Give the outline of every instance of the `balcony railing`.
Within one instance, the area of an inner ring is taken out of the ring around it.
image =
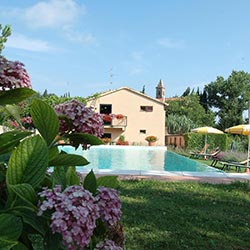
[[[127,118],[125,115],[124,117],[117,119],[119,118],[114,117],[110,120],[112,121],[104,121],[104,127],[107,128],[111,127],[114,128],[125,128],[127,125]]]

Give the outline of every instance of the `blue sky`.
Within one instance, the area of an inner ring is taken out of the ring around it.
[[[2,25],[8,24],[12,25],[12,35],[6,44],[3,54],[10,60],[17,60],[22,61],[31,77],[33,89],[42,93],[45,89],[60,96],[69,91],[72,96],[88,96],[94,93],[126,86],[136,90],[141,91],[144,85],[149,96],[155,97],[155,88],[161,78],[166,86],[166,97],[181,95],[187,87],[202,89],[205,84],[215,81],[217,76],[228,77],[233,70],[243,70],[249,73],[250,63],[250,0],[175,0],[104,0],[46,0],[40,1],[28,0],[0,0],[0,16]]]

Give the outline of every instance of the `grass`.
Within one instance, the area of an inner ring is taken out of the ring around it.
[[[121,194],[123,209],[123,214],[122,219],[126,236],[126,250],[147,250],[190,249],[194,250],[203,249],[219,249],[223,250],[240,249],[250,249],[250,243],[249,239],[250,233],[250,197],[249,193],[250,189],[250,183],[241,183],[237,182],[232,184],[211,184],[183,182],[165,182],[149,180],[129,180],[125,181],[121,181],[119,189]]]

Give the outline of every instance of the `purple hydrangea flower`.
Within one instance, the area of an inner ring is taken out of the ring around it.
[[[5,58],[2,56],[0,56],[0,90],[3,91],[18,88],[31,88],[31,85],[30,78],[27,72],[24,68],[24,64],[18,61],[10,61]]]
[[[61,134],[64,134],[70,132],[75,132],[86,133],[100,137],[103,135],[103,120],[101,115],[97,113],[94,112],[91,108],[87,107],[82,103],[76,100],[71,100],[71,101],[60,104],[55,106],[55,110],[58,115],[61,116],[65,116],[69,120],[61,119],[60,120],[60,130]]]
[[[96,226],[96,221],[100,216],[99,212],[99,208],[97,204],[95,199],[91,193],[80,186],[75,185],[67,188],[62,192],[60,186],[56,186],[52,191],[46,188],[38,194],[45,199],[41,203],[40,201],[38,215],[42,215],[44,211],[53,209],[54,211],[52,214],[50,227],[51,227],[53,233],[60,233],[62,236],[64,245],[70,250],[74,250],[80,248],[82,249],[89,244],[91,238],[94,230]]]
[[[98,206],[99,206],[100,210],[100,214],[102,221],[106,222],[107,224],[111,226],[117,223],[119,220],[121,216],[121,202],[118,195],[118,191],[114,189],[103,187],[99,187],[98,189],[98,193],[96,197]]]
[[[101,242],[97,244],[94,250],[124,250],[121,247],[116,245],[114,241],[106,239],[105,241],[101,241]]]

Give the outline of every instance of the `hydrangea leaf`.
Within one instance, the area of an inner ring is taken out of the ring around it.
[[[31,110],[31,114],[33,122],[35,126],[43,137],[47,143],[47,145],[50,145],[58,134],[59,132],[59,121],[57,116],[53,108],[46,103],[40,100],[36,99],[35,98],[32,102]]]
[[[83,166],[89,164],[89,162],[83,157],[79,155],[71,154],[58,154],[58,155],[53,158],[53,159],[49,161],[49,165],[52,166]]]
[[[1,239],[1,236],[0,238],[0,249],[5,250],[9,250],[13,249],[14,246],[18,244],[18,243],[17,241],[9,240]]]
[[[15,210],[16,213],[20,214],[24,223],[28,225],[32,228],[38,232],[42,235],[46,235],[45,234],[48,227],[47,222],[43,217],[37,216],[37,212],[31,211],[32,210],[28,207],[23,206]]]
[[[68,134],[64,136],[69,139],[74,147],[76,148],[81,144],[98,145],[102,145],[103,143],[103,141],[97,137],[96,136],[84,133],[71,133],[73,134]]]
[[[20,236],[22,232],[23,227],[22,223],[21,218],[15,216],[11,214],[3,213],[1,214],[0,215],[0,232],[1,232],[0,236],[0,240],[14,241],[18,239]],[[4,249],[2,248],[1,247],[1,243],[0,245],[0,249]]]
[[[118,187],[118,176],[102,176],[98,178],[97,181],[97,186],[102,186],[110,188],[114,188],[114,189]]]
[[[63,166],[55,166],[54,169],[53,173],[51,175],[52,182],[53,184],[52,183],[53,186],[57,185],[61,185],[64,189],[66,186],[66,177],[67,167]]]
[[[21,140],[28,136],[32,134],[33,133],[26,131],[22,131],[15,130],[11,131],[0,134],[0,142],[1,140],[0,149],[0,154],[3,154],[8,152],[12,150],[13,148],[19,144]]]
[[[0,91],[0,105],[15,104],[16,104],[30,97],[36,93],[34,90],[27,88],[15,88],[17,89],[13,89],[4,91]]]
[[[30,184],[24,183],[23,184],[11,185],[9,185],[10,189],[19,197],[26,202],[32,207],[33,206],[35,210],[36,208],[37,207],[32,204],[36,204],[37,200],[36,195],[36,193],[34,189]]]
[[[7,169],[6,178],[7,184],[12,184],[12,185],[24,183],[28,183],[34,187],[38,186],[43,180],[45,176],[48,165],[48,149],[46,144],[44,140],[39,135],[35,135],[37,136],[30,137],[22,141],[19,145],[13,152],[10,157],[9,164]]]
[[[70,167],[67,169],[66,176],[66,183],[68,186],[75,185],[80,185],[80,179],[76,172],[76,171],[75,167]]]
[[[94,173],[92,169],[86,176],[84,180],[83,187],[84,185],[84,188],[91,192],[93,194],[95,194],[97,189],[97,181]]]

